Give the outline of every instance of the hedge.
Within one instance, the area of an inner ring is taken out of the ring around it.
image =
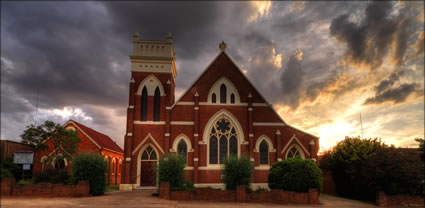
[[[252,165],[248,156],[242,156],[239,158],[236,156],[229,156],[228,158],[224,160],[224,168],[222,171],[223,177],[223,181],[225,185],[227,190],[232,190],[236,189],[236,187],[240,185],[244,185],[248,188],[250,187],[250,183],[253,171],[253,169]]]
[[[76,183],[81,180],[88,180],[90,185],[90,194],[95,195],[103,195],[105,190],[106,185],[105,178],[105,174],[107,170],[107,165],[103,158],[100,154],[92,153],[82,153],[74,158],[72,172],[73,182]]]
[[[186,164],[186,161],[184,156],[182,155],[170,154],[160,158],[159,162],[158,173],[159,183],[164,182],[169,182],[170,184],[170,188],[174,190],[179,189],[180,189],[184,186],[185,182],[184,168]]]

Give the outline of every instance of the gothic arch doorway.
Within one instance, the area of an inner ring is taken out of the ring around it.
[[[156,186],[156,172],[155,170],[158,158],[158,156],[155,150],[150,146],[149,146],[142,152],[140,163],[141,163],[140,168],[140,186]]]

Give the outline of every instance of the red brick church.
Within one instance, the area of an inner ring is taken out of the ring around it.
[[[127,111],[127,121],[124,148],[124,165],[122,178],[121,189],[146,188],[157,186],[157,179],[154,168],[161,156],[171,153],[185,154],[187,158],[187,166],[185,167],[186,179],[191,181],[198,187],[206,186],[219,188],[224,186],[220,178],[223,159],[231,154],[239,155],[248,155],[255,166],[253,181],[253,186],[267,186],[267,177],[270,167],[274,162],[297,156],[316,159],[319,146],[319,138],[295,128],[286,123],[253,85],[225,51],[225,43],[219,44],[220,51],[202,73],[179,99],[175,100],[175,80],[177,75],[176,62],[171,35],[165,40],[144,40],[140,38],[139,33],[135,33],[133,41],[133,51],[130,57],[131,63],[131,78],[129,90],[129,105]]]

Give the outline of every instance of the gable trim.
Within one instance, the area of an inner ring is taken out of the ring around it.
[[[94,140],[84,131],[76,124],[71,120],[70,120],[63,125],[64,126],[65,126],[70,123],[71,124],[73,125],[80,131],[93,143],[100,149],[102,149],[102,146],[101,146]]]
[[[136,153],[143,143],[144,143],[150,138],[157,147],[155,148],[158,148],[164,155],[164,152],[160,145],[159,145],[151,135],[149,132],[148,134],[138,145],[133,151],[132,154],[133,155]]]
[[[310,154],[304,146],[298,139],[295,134],[292,137],[282,150],[281,153],[282,154],[283,154],[285,150],[286,150],[293,140],[295,140],[299,145],[297,146],[299,146],[304,150],[308,157],[309,155],[310,157]]]

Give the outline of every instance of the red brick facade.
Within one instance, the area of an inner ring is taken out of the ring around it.
[[[237,155],[248,155],[255,164],[254,184],[263,185],[267,184],[267,177],[270,166],[275,162],[286,158],[289,151],[296,150],[301,157],[316,159],[319,146],[319,138],[294,128],[283,121],[273,108],[260,94],[226,53],[222,50],[202,74],[182,96],[179,100],[175,103],[174,91],[175,85],[173,72],[156,72],[154,64],[151,71],[133,70],[137,62],[147,62],[155,59],[151,57],[131,57],[133,66],[131,74],[132,80],[129,87],[129,106],[127,110],[127,123],[124,150],[125,158],[122,181],[122,189],[138,187],[145,176],[144,171],[141,167],[143,152],[149,147],[153,149],[158,158],[163,155],[178,152],[177,147],[182,139],[187,146],[187,157],[186,178],[199,186],[206,186],[223,185],[220,178],[222,165],[209,161],[210,135],[215,124],[223,119],[236,129],[230,133],[237,138]],[[153,93],[148,93],[147,100],[147,121],[141,121],[142,101],[141,91],[146,83],[155,83],[162,91],[160,99],[160,121],[153,121],[154,97]],[[267,142],[268,156],[267,164],[260,165],[260,158],[259,145],[263,140]],[[226,97],[226,102],[221,104],[221,85],[225,85]],[[212,101],[212,92],[216,97],[216,103]],[[222,147],[228,151],[231,146]]]
[[[81,140],[78,145],[77,153],[76,154],[84,152],[94,152],[103,155],[108,163],[108,171],[106,175],[107,180],[110,185],[119,185],[121,182],[121,175],[123,156],[123,151],[111,138],[92,129],[87,127],[82,124],[72,120],[70,120],[64,124],[64,128],[76,130]],[[43,161],[49,156],[55,156],[54,147],[51,141],[47,139],[48,148],[44,150],[36,152],[34,156],[34,172],[38,172],[42,171],[47,168],[54,168],[55,163],[49,164]],[[68,161],[68,160],[64,158],[65,168],[70,171],[72,166],[72,161]],[[67,154],[61,151],[56,155],[63,154]]]

